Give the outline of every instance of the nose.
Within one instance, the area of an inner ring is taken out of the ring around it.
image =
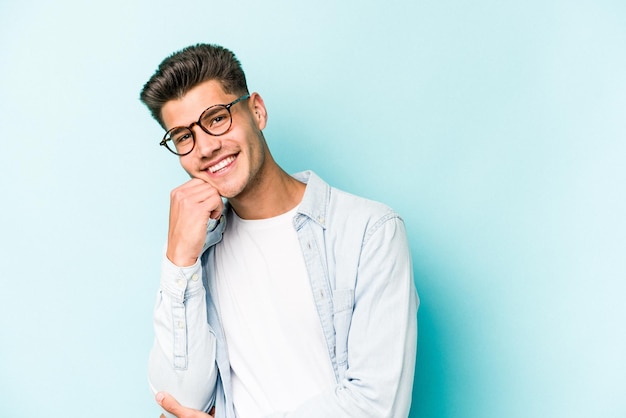
[[[201,157],[210,157],[213,153],[221,148],[221,140],[219,137],[211,135],[207,133],[198,126],[196,125],[191,129],[194,129],[195,145],[195,151],[199,153]]]

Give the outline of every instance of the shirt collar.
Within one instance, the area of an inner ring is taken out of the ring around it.
[[[310,219],[319,224],[322,228],[326,228],[327,211],[330,198],[330,186],[326,183],[311,170],[293,174],[294,178],[306,184],[305,192],[298,209],[298,215],[293,219],[297,229],[301,226],[305,219],[305,217]]]

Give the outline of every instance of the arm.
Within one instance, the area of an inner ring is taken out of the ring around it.
[[[199,257],[205,242],[208,224],[211,218],[219,218],[223,207],[222,199],[213,187],[198,179],[192,179],[172,191],[170,198],[170,212],[168,242],[162,264],[161,283],[154,314],[155,342],[149,358],[149,381],[153,392],[168,391],[185,405],[197,409],[206,410],[214,404],[217,373],[215,361],[216,345],[215,338],[207,322],[206,300]]]
[[[162,262],[161,284],[154,313],[155,341],[149,357],[148,370],[149,383],[153,392],[166,391],[170,393],[186,406],[205,411],[214,403],[217,369],[215,363],[215,337],[210,330],[206,318],[205,292],[202,283],[199,261],[193,266],[186,268],[175,267],[165,256]]]
[[[348,338],[348,368],[343,379],[331,390],[312,399],[293,411],[271,414],[271,418],[290,418],[383,417],[406,418],[410,409],[417,342],[417,310],[419,302],[414,286],[411,260],[404,225],[398,217],[394,216],[381,223],[375,230],[369,231],[369,237],[363,244],[357,274],[352,318]]]

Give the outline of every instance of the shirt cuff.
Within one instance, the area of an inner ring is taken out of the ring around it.
[[[177,300],[181,302],[195,294],[203,290],[202,277],[202,271],[200,258],[197,259],[193,266],[185,267],[179,267],[172,263],[164,253],[161,266],[161,289]]]

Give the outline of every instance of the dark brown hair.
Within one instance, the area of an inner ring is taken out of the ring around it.
[[[156,71],[142,89],[140,99],[149,109],[153,117],[165,128],[161,115],[161,110],[164,104],[170,100],[182,98],[187,92],[199,84],[209,80],[216,80],[221,84],[225,93],[241,95],[248,93],[246,78],[240,63],[232,51],[218,45],[206,44],[197,44],[185,48],[172,54],[161,62]]]

